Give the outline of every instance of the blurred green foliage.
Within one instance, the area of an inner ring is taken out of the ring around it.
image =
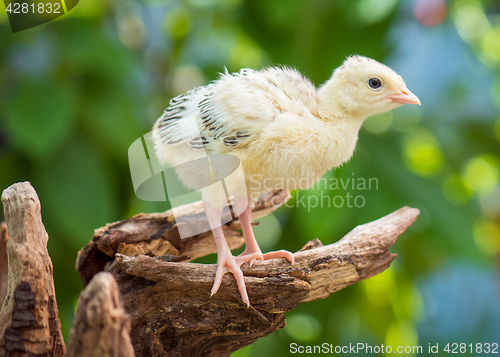
[[[500,323],[498,262],[500,247],[500,5],[494,0],[449,0],[443,14],[434,0],[401,1],[393,0],[252,0],[119,1],[85,0],[62,19],[12,35],[4,10],[0,11],[0,189],[18,181],[30,180],[40,196],[44,222],[50,236],[49,251],[53,260],[56,291],[65,337],[68,337],[81,284],[74,267],[77,251],[90,240],[94,228],[138,213],[160,211],[170,207],[165,204],[139,201],[133,194],[127,159],[128,146],[151,128],[173,96],[214,79],[227,67],[229,71],[282,63],[297,68],[319,85],[326,80],[347,55],[358,53],[389,64],[404,77],[409,88],[422,99],[422,108],[404,108],[366,120],[353,159],[341,168],[326,174],[329,179],[377,178],[377,189],[327,188],[295,192],[289,208],[282,208],[255,228],[264,250],[279,249],[297,250],[307,241],[317,236],[326,244],[336,241],[355,226],[375,219],[407,204],[422,210],[417,223],[400,238],[392,250],[399,254],[389,271],[336,293],[326,299],[305,304],[288,314],[288,327],[240,351],[236,356],[288,356],[290,343],[342,345],[361,342],[376,345],[409,346],[453,342],[500,342]],[[316,197],[363,196],[364,207],[303,207],[299,196]],[[419,20],[442,15],[444,20],[431,28],[420,23],[414,10],[417,1],[422,3]]]

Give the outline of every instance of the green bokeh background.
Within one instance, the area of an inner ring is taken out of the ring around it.
[[[85,0],[58,20],[13,35],[2,4],[0,10],[0,190],[18,181],[30,180],[41,198],[43,219],[50,237],[48,249],[53,261],[57,297],[64,335],[67,340],[79,294],[83,287],[74,268],[77,251],[89,241],[95,228],[139,213],[168,210],[168,204],[139,201],[134,194],[129,171],[127,152],[130,143],[149,131],[172,97],[215,79],[227,67],[229,71],[282,63],[297,68],[319,86],[347,56],[356,53],[374,58],[391,66],[404,78],[409,88],[422,99],[422,107],[407,106],[365,121],[353,159],[342,167],[326,174],[328,179],[377,179],[378,186],[367,191],[351,187],[294,192],[289,206],[262,220],[255,233],[264,250],[279,249],[298,250],[307,241],[318,236],[324,244],[333,243],[357,225],[372,221],[405,205],[421,209],[419,220],[398,241],[391,251],[400,254],[389,269],[377,277],[355,284],[323,300],[306,303],[287,314],[287,327],[233,354],[237,356],[289,356],[291,343],[302,345],[365,343],[372,345],[423,346],[425,356],[430,344],[500,342],[500,44],[500,2],[492,0],[451,0],[446,2],[447,18],[433,27],[421,23],[439,12],[431,0],[191,0],[179,1]],[[305,207],[298,203],[301,196],[313,203],[320,195],[342,196],[363,197],[364,207]],[[424,21],[416,19],[415,6],[422,8]],[[216,262],[213,255],[203,262]]]

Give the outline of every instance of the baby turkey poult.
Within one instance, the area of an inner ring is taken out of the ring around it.
[[[163,116],[158,119],[153,129],[156,154],[161,163],[175,166],[207,156],[218,154],[230,154],[239,158],[246,183],[246,189],[240,197],[234,197],[233,205],[238,213],[245,241],[245,251],[237,257],[233,256],[225,239],[221,225],[222,205],[228,203],[216,199],[214,193],[207,190],[202,193],[206,215],[218,247],[217,270],[211,294],[216,293],[226,272],[231,271],[235,277],[243,302],[249,307],[249,300],[240,266],[245,262],[282,257],[293,263],[293,254],[284,250],[262,254],[254,236],[251,225],[251,211],[261,194],[276,188],[291,190],[310,187],[321,178],[326,171],[339,166],[351,158],[354,151],[361,125],[367,117],[389,111],[404,104],[420,104],[419,99],[408,90],[403,79],[390,68],[372,59],[356,55],[346,59],[342,65],[334,71],[332,77],[318,89],[295,69],[271,67],[258,71],[243,69],[238,73],[224,73],[218,80],[172,99]],[[193,189],[198,188],[196,172],[178,170],[177,174],[186,187]]]

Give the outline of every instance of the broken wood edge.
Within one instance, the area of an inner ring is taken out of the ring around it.
[[[89,356],[111,356],[130,357],[135,355],[130,336],[130,319],[124,308],[116,282],[112,275],[107,272],[100,272],[93,277],[91,281],[83,291],[80,296],[76,313],[68,344],[66,357]]]
[[[2,199],[9,238],[6,245],[8,272],[8,280],[6,296],[0,309],[0,355],[32,355],[63,356],[66,351],[61,328],[56,300],[53,276],[53,266],[47,250],[48,235],[42,222],[40,202],[34,189],[29,182],[20,182],[12,185],[3,191]]]

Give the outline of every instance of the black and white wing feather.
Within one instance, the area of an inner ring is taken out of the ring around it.
[[[184,143],[192,143],[193,147],[198,148],[207,143],[206,138],[201,137],[201,118],[200,103],[211,97],[215,84],[210,84],[203,87],[199,87],[186,93],[171,99],[169,107],[165,110],[163,115],[158,119],[153,129],[157,145],[176,145]]]
[[[189,145],[192,150],[223,148],[227,153],[250,137],[249,131],[239,127],[237,121],[231,120],[220,103],[215,100],[214,93],[220,82],[216,81],[205,86],[196,88],[172,99],[169,106],[157,121],[153,129],[157,152],[162,145],[164,152],[170,146]],[[223,76],[245,76],[256,71],[244,69],[238,73],[231,75],[227,73]]]

